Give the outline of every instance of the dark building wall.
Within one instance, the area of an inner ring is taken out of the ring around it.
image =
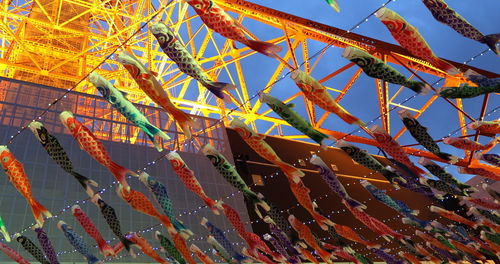
[[[74,250],[56,225],[59,220],[63,220],[74,228],[91,246],[96,244],[84,231],[67,208],[78,202],[81,207],[97,226],[106,240],[112,240],[113,246],[117,241],[95,205],[82,201],[89,198],[76,180],[60,168],[47,154],[29,129],[21,133],[8,148],[23,165],[30,181],[34,197],[40,201],[50,212],[59,217],[46,220],[44,227],[57,252]],[[90,127],[98,120],[94,115],[112,110],[97,97],[78,93],[70,93],[67,99],[74,102],[58,105],[40,120],[54,136],[58,138],[73,163],[75,171],[98,182],[100,189],[105,188],[101,196],[110,205],[115,208],[124,232],[147,230],[142,235],[155,248],[160,244],[152,237],[156,229],[166,235],[166,230],[158,227],[159,221],[149,216],[137,212],[116,195],[116,185],[111,183],[115,180],[108,170],[92,159],[67,132],[57,118],[57,114],[65,108],[77,112],[81,102],[96,105],[98,110],[78,115],[79,121],[90,121]],[[233,228],[223,215],[217,217],[208,208],[198,209],[205,204],[200,198],[187,189],[175,173],[166,159],[161,159],[147,168],[147,172],[166,185],[176,214],[188,213],[179,217],[196,235],[187,242],[196,244],[203,250],[209,250],[209,245],[205,242],[208,231],[200,225],[201,218],[206,217],[225,232]],[[63,90],[21,82],[10,82],[6,80],[0,80],[0,94],[7,94],[0,102],[0,129],[0,145],[9,141],[11,136],[16,134],[20,126],[28,124],[34,116],[42,111],[45,105],[36,100],[37,95],[45,100],[56,98]],[[234,188],[227,184],[205,156],[194,151],[199,147],[191,144],[184,149],[191,152],[179,152],[187,164],[193,171],[208,195],[215,199],[221,198],[239,212],[243,220],[249,222],[243,199]],[[35,233],[28,228],[35,222],[30,209],[25,200],[8,180],[7,175],[2,171],[0,175],[0,213],[10,233],[21,232],[38,244]],[[148,163],[169,152],[158,153],[152,146],[138,143],[122,142],[102,140],[112,159],[131,170],[142,170]],[[210,140],[226,154],[230,152],[224,128],[218,128],[209,135],[201,134],[199,138],[203,144]],[[138,179],[132,178],[127,179],[131,187],[145,194],[154,201],[153,196]],[[58,259],[64,263],[82,262],[82,256],[77,253],[62,254]],[[128,257],[112,262],[152,263],[149,257],[141,257],[134,259]],[[13,240],[8,246],[19,252],[29,261],[35,261]],[[226,234],[233,243],[243,242],[233,231]],[[11,260],[4,254],[0,252],[0,263],[5,263]],[[117,125],[113,120],[100,119],[105,122]],[[165,129],[173,139],[177,135]],[[95,248],[94,254],[102,259]],[[153,111],[162,111],[157,109],[149,109]],[[101,110],[100,105],[107,107]],[[129,125],[126,121],[120,124]],[[65,212],[59,212],[65,207]],[[93,131],[98,129],[96,125]]]
[[[391,197],[404,201],[412,208],[420,211],[419,218],[426,220],[431,220],[438,217],[429,211],[428,206],[432,203],[429,199],[421,195],[403,189],[395,191],[381,174],[371,174],[371,171],[358,164],[355,164],[351,158],[341,150],[334,148],[330,148],[325,151],[321,151],[319,155],[327,165],[334,164],[338,169],[337,174],[340,180],[352,197],[367,205],[367,213],[383,221],[395,230],[399,230],[402,234],[413,235],[414,229],[402,224],[401,217],[396,212],[377,201],[359,184],[360,178],[365,178],[380,189],[386,189]],[[386,242],[380,237],[374,233],[353,217],[350,213],[342,204],[339,198],[333,194],[312,165],[307,161],[311,156],[311,152],[316,152],[320,147],[312,144],[293,141],[270,136],[264,139],[284,161],[292,164],[296,163],[298,168],[302,169],[306,175],[302,179],[305,185],[311,190],[310,197],[317,200],[320,209],[326,214],[332,213],[330,219],[339,224],[350,226],[366,239],[382,243]],[[313,219],[306,210],[297,205],[297,201],[291,192],[285,175],[279,173],[276,177],[263,179],[264,186],[252,186],[253,191],[260,192],[281,209],[285,210],[284,215],[286,219],[289,214],[294,214],[298,219],[307,223]],[[236,164],[240,164],[239,170],[249,185],[253,183],[252,174],[264,176],[272,175],[279,171],[277,167],[273,166],[253,151],[234,130],[227,129],[230,143]],[[259,234],[269,233],[267,225],[258,220],[257,215],[249,207],[249,213],[254,231]],[[322,230],[317,224],[313,223],[308,225],[320,238],[327,238],[329,234]],[[367,249],[356,245],[355,249],[361,253],[368,253]],[[390,243],[385,246],[391,248],[400,247],[394,243]],[[388,163],[383,157],[377,157],[382,163]],[[299,165],[298,159],[305,161],[305,166]],[[247,173],[241,169],[246,166]]]

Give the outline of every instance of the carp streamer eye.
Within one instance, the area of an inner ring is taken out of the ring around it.
[[[73,130],[76,128],[76,124],[72,123],[69,125],[69,127],[72,131]]]
[[[103,97],[108,98],[110,93],[109,89],[108,89],[104,87],[97,87],[99,91],[102,95]]]
[[[408,118],[407,122],[409,126],[417,126],[417,124],[416,120],[410,119]]]
[[[447,8],[448,7],[447,4],[446,4],[443,2],[437,2],[436,4],[441,8]]]
[[[370,64],[370,60],[361,58],[360,57],[357,61],[357,63],[361,66],[366,66]]]
[[[3,157],[2,160],[2,162],[7,162],[11,159],[8,157]]]
[[[159,36],[157,37],[159,38],[157,38],[160,43],[162,43],[166,42],[166,37],[163,35]]]
[[[348,147],[341,147],[341,149],[348,153],[353,153],[352,149]]]

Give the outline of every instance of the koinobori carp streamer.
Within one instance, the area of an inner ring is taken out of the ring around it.
[[[419,94],[425,95],[429,92],[430,88],[427,84],[418,81],[410,80],[398,71],[381,60],[362,50],[357,48],[351,47],[346,47],[342,55],[345,58],[357,64],[363,71],[367,75],[373,78],[381,79],[390,83],[397,84],[404,86],[410,89]]]
[[[500,55],[500,51],[496,45],[500,40],[500,34],[485,35],[472,25],[464,18],[454,10],[443,0],[422,0],[422,1],[432,14],[436,20],[447,25],[463,36],[487,45],[493,51],[498,55]]]
[[[237,88],[232,84],[212,81],[199,64],[198,62],[180,42],[177,38],[172,30],[166,25],[160,22],[161,23],[154,24],[149,27],[150,30],[157,40],[160,46],[164,52],[171,60],[175,62],[179,70],[196,80],[206,88],[213,94],[219,98],[227,102],[230,102],[230,97],[223,92],[225,91]]]
[[[30,182],[27,175],[21,162],[17,160],[15,156],[11,153],[7,146],[0,146],[0,162],[4,170],[7,175],[9,180],[12,184],[25,198],[30,206],[34,217],[37,223],[40,227],[43,226],[44,220],[43,215],[49,218],[52,217],[51,213],[40,203],[34,198],[32,193],[31,186]]]
[[[59,116],[62,123],[67,128],[83,150],[87,152],[90,156],[102,165],[106,167],[123,186],[128,190],[130,188],[125,178],[127,174],[135,176],[138,174],[120,165],[113,161],[101,141],[92,133],[90,129],[77,120],[72,113],[68,111],[64,111]]]
[[[245,45],[254,50],[267,56],[274,56],[274,54],[280,52],[282,48],[274,44],[262,41],[248,39],[245,34],[241,25],[235,20],[223,9],[211,0],[188,0],[187,2],[196,12],[207,27],[229,39],[237,41]]]
[[[191,138],[191,132],[190,128],[198,128],[199,126],[189,115],[176,107],[171,101],[168,95],[152,72],[147,69],[134,55],[126,51],[120,53],[117,59],[125,68],[136,82],[141,90],[152,100],[172,116],[176,121],[183,131],[187,138]]]
[[[92,72],[89,76],[89,80],[98,90],[103,98],[105,99],[128,120],[138,126],[148,137],[151,140],[158,151],[162,151],[163,150],[160,139],[169,140],[169,136],[159,128],[150,123],[150,122],[142,113],[142,112],[127,99],[125,94],[116,88],[107,80],[96,72]]]

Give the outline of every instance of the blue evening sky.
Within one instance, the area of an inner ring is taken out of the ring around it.
[[[463,63],[487,48],[484,44],[463,37],[447,26],[435,20],[420,0],[398,0],[390,3],[387,7],[397,12],[417,28],[438,56]],[[342,11],[336,14],[324,0],[298,1],[294,0],[288,1],[253,0],[255,3],[347,30],[383,4],[387,0],[338,0]],[[496,0],[483,0],[477,1],[465,0],[449,0],[446,2],[471,23],[485,34],[500,33],[500,17],[498,13],[500,2]],[[378,104],[375,94],[374,80],[362,74],[349,93],[341,102],[344,107],[367,123],[378,117]],[[429,132],[436,140],[459,129],[457,111],[442,99],[438,98],[434,104],[419,119],[421,123],[429,128]],[[311,75],[318,80],[349,62],[340,56],[342,49],[334,47],[329,49]],[[387,29],[376,17],[372,17],[353,32],[388,42],[397,44]],[[500,58],[490,51],[473,61],[469,65],[500,73]],[[291,95],[299,91],[287,76],[283,81],[277,83],[271,92],[273,96],[284,99],[284,93]],[[474,119],[478,117],[483,97],[478,98],[463,100],[465,109]],[[357,67],[353,67],[346,74],[342,74],[326,82],[325,85],[334,88],[341,89],[345,84]],[[325,124],[330,124],[336,131],[351,132],[357,128],[346,124],[336,117],[330,117]],[[404,105],[419,108],[431,97],[427,95],[414,98]],[[396,108],[391,117],[392,128],[390,133],[394,135],[403,126],[396,113]],[[269,34],[267,30],[259,31],[259,26],[247,23],[253,34],[263,39]],[[464,152],[440,143],[442,150],[462,157]],[[398,141],[402,144],[412,144],[417,142],[406,132]],[[487,112],[499,106],[498,95],[492,95]],[[407,90],[393,100],[398,103],[415,94]],[[455,168],[449,166],[448,170],[461,180],[468,180],[472,176],[458,174]],[[319,50],[325,45],[311,41],[309,50]],[[295,100],[297,110],[305,116],[302,100]],[[258,71],[273,71],[272,66],[267,69],[264,67],[254,68],[257,62],[253,62],[253,68]],[[499,119],[500,116],[498,111],[485,118],[487,120]],[[430,84],[438,79],[432,76],[422,75]],[[268,79],[263,81],[256,77],[255,81],[264,87]],[[394,66],[407,76],[411,75],[406,69]],[[390,85],[391,97],[399,87]],[[373,153],[377,153],[375,148],[359,145]],[[491,138],[481,137],[480,141],[485,144]],[[318,117],[324,112],[318,109]],[[380,120],[376,120],[374,124],[380,124]],[[249,88],[250,92],[259,90]],[[303,61],[299,54],[299,63]],[[266,58],[257,58],[260,62]],[[492,152],[498,152],[498,146]],[[269,124],[261,124],[262,128]],[[453,136],[460,136],[457,132]]]
[[[420,0],[396,0],[386,6],[397,12],[417,28],[438,56],[459,62],[465,62],[488,47],[460,35],[447,26],[435,20]],[[300,1],[296,0],[250,0],[252,2],[346,30],[349,29],[378,8],[388,0],[338,0],[342,11],[338,14],[323,0]],[[374,80],[363,73],[340,103],[344,108],[370,125],[380,124],[378,104]],[[500,18],[498,14],[500,0],[448,0],[447,3],[485,34],[500,33]],[[419,119],[421,123],[429,128],[429,132],[434,139],[439,139],[459,129],[457,110],[439,97]],[[276,60],[258,54],[241,60],[246,86],[251,95],[265,88],[278,63]],[[310,75],[319,80],[350,62],[340,56],[343,50],[337,47],[330,47]],[[372,16],[353,32],[391,43],[397,44],[387,29],[376,17]],[[262,41],[284,36],[282,31],[256,21],[246,19],[241,23]],[[300,91],[288,76],[273,85],[270,94],[282,100]],[[471,62],[471,65],[494,72],[500,73],[500,58],[490,51]],[[399,103],[411,98],[404,106],[420,109],[432,95],[416,96],[414,92],[405,88],[393,101]],[[326,120],[323,127],[348,133],[356,131],[357,127],[346,123],[331,114]],[[325,82],[326,86],[341,90],[358,68],[354,66],[343,73]],[[479,116],[483,96],[463,101],[465,111],[475,118]],[[230,65],[220,74],[219,81],[232,82],[238,86],[242,85],[234,71],[234,65]],[[402,127],[402,123],[396,113],[398,108],[391,112],[391,135],[395,135]],[[308,40],[309,56],[326,46],[323,43]],[[440,143],[442,150],[463,158],[464,152]],[[303,99],[299,97],[291,102],[296,104],[295,110],[306,116]],[[407,132],[398,140],[402,145],[417,143]],[[498,95],[491,95],[488,111],[500,106]],[[186,97],[196,100],[198,88],[191,86]],[[467,180],[471,176],[458,174],[453,166],[447,169],[461,180]],[[257,126],[262,134],[272,124],[258,121]],[[434,83],[438,78],[424,74],[420,74],[427,82]],[[403,67],[391,65],[408,77],[412,74]],[[499,119],[500,110],[486,117],[486,120]],[[213,45],[209,45],[205,56],[216,55]],[[369,146],[357,145],[376,155],[377,149]],[[296,53],[299,64],[304,62],[299,46]],[[399,86],[389,85],[390,96],[394,95]],[[292,128],[286,126],[284,130],[289,134],[300,134]],[[218,34],[213,34],[217,42],[225,40]],[[316,108],[318,120],[325,111]],[[202,65],[206,69],[213,66],[213,61]],[[194,28],[202,22],[197,19],[192,21]],[[188,38],[181,28],[180,33],[185,42]],[[486,143],[491,138],[481,137],[479,142]],[[193,41],[201,41],[205,34],[201,34]],[[180,89],[180,85],[171,90],[174,94]],[[263,106],[258,113],[268,110],[267,106]],[[368,136],[363,132],[356,132],[355,135]],[[229,104],[226,108],[234,108],[235,104]],[[189,13],[194,14],[193,9],[189,6]],[[440,82],[435,88],[439,88],[444,82]],[[332,96],[337,96],[336,92],[331,91]],[[236,47],[240,48],[244,46],[238,43]],[[284,57],[285,50],[279,54]],[[275,129],[270,135],[277,134]],[[499,146],[492,151],[498,152]],[[311,65],[317,61],[313,58]],[[459,136],[459,132],[451,135]],[[237,16],[230,12],[233,17]]]

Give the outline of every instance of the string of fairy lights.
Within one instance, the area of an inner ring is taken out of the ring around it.
[[[346,212],[346,209],[340,209],[342,210],[334,211],[330,212],[330,214],[326,215],[327,217],[331,217],[332,215],[341,213]],[[287,209],[280,211],[282,212],[286,211],[289,212],[293,209],[301,206],[299,204],[298,202],[297,204]],[[282,172],[278,171],[268,176],[264,176],[263,178],[266,179],[267,177],[272,178],[280,174]],[[460,131],[461,127],[448,134],[448,135],[441,138],[442,139],[446,137],[451,136],[455,134]],[[315,201],[327,198],[330,194],[325,194],[323,195],[318,197],[313,200]],[[384,223],[388,222],[393,220],[400,219],[398,215],[395,217],[389,219],[381,220]],[[485,116],[489,116],[497,111],[499,107],[496,108],[488,112]],[[367,175],[363,176],[365,178],[370,176],[376,172],[372,172]],[[308,224],[311,224],[315,222],[314,220],[312,220],[304,223]],[[367,199],[361,203],[365,203],[373,199],[371,198]],[[204,238],[199,238],[201,239],[195,239],[192,241],[199,241],[203,239]],[[256,223],[260,221],[261,220],[258,220],[254,221],[249,223]],[[442,218],[441,216],[437,216],[439,217],[433,220],[436,220]],[[355,230],[359,230],[362,228],[352,228]],[[393,189],[388,191],[388,192],[395,191],[395,189]],[[347,186],[351,185],[349,183],[345,185]],[[408,229],[402,229],[401,230],[405,231]],[[234,193],[230,195],[234,197]],[[319,149],[318,153],[321,151]],[[239,191],[235,193],[240,193]],[[231,229],[227,230],[226,231],[226,232],[230,230]],[[449,164],[446,166],[450,166]],[[431,205],[427,206],[430,207]],[[307,158],[304,159],[307,160]],[[292,164],[295,165],[297,164]]]
[[[146,233],[154,231],[158,227],[162,227],[161,223],[138,231],[135,233]],[[196,214],[200,210],[208,207],[204,206],[201,206],[197,209],[183,212],[178,216]],[[329,218],[336,214],[346,213],[346,208],[335,211],[335,209],[324,216]],[[399,220],[401,216],[397,215],[391,218],[380,220],[384,223],[388,223],[395,220]],[[286,211],[288,214],[292,210],[296,208],[300,208],[300,204],[298,203],[290,207],[281,211],[282,213]],[[328,193],[317,197],[312,201],[317,201],[328,198],[332,194]],[[263,177],[265,179],[271,179],[280,174],[282,172],[278,171],[274,173]],[[227,199],[242,192],[238,190],[225,197]],[[485,116],[489,116],[497,111],[499,107],[498,107],[488,112]],[[205,237],[202,237],[194,239],[190,239],[191,242],[201,241],[205,239]],[[76,252],[76,250],[71,251],[65,251],[58,253],[60,255],[72,253]],[[403,228],[398,230],[394,230],[397,232],[413,230],[409,228]],[[231,231],[235,231],[234,227],[229,229],[225,230],[224,229],[223,233],[227,233]],[[254,221],[250,221],[249,224],[259,223],[262,220],[258,219]],[[310,225],[316,221],[314,220],[306,221],[303,223]],[[451,132],[448,136],[456,134],[460,129],[460,128]],[[353,230],[361,230],[366,227],[354,227]],[[371,172],[364,176],[365,178],[370,176],[376,172]],[[364,204],[372,200],[372,198],[367,199],[362,202]],[[243,242],[234,242],[233,245],[237,245],[244,244]],[[437,218],[430,220],[425,221],[431,221],[443,218],[439,215]],[[332,238],[327,236],[322,238],[323,240],[327,240]],[[123,255],[117,259],[119,259],[128,255]],[[100,191],[101,192],[106,191],[106,188]],[[394,190],[388,190],[387,192],[396,191]],[[85,203],[86,199],[81,202]],[[116,240],[114,237],[111,241]],[[350,186],[349,182],[346,186]],[[66,209],[67,211],[71,206]],[[376,240],[380,239],[379,236]],[[252,188],[255,185],[251,185]],[[206,253],[210,251],[205,251]],[[430,207],[430,205],[426,207]]]
[[[99,68],[102,64],[113,56],[119,49],[125,45],[151,21],[155,19],[158,15],[170,5],[174,1],[171,1],[157,10],[155,15],[154,15],[148,20],[119,46],[113,50],[110,54],[79,81],[71,88],[67,89],[64,94],[48,104],[48,107],[39,115],[34,118],[33,121],[37,120],[41,120],[51,107],[58,103],[61,99],[66,98],[68,93],[69,93],[73,90],[82,82],[94,71]],[[246,103],[259,95],[261,91],[265,90],[286,77],[284,74],[274,83],[260,90],[251,97],[241,104],[232,109],[224,116],[229,116],[232,111],[236,111],[240,107]],[[379,9],[396,0],[389,0],[382,4],[380,8],[370,13],[369,15],[352,27],[346,32],[351,32],[352,30],[360,27],[360,25],[367,21],[369,17],[373,16]],[[29,126],[25,125],[20,128],[15,134],[10,136],[10,139],[7,144],[8,145],[12,144],[15,138],[25,130]],[[159,160],[160,160],[167,155],[163,155],[152,161],[147,163],[143,170],[146,170],[150,166],[155,164]],[[324,50],[333,45],[333,41],[322,49],[311,56],[308,60],[309,61],[320,54]],[[203,129],[205,131],[215,126],[222,125],[224,119],[222,118],[210,126]],[[99,192],[103,192],[112,187],[117,182],[115,181],[106,188],[104,188]],[[69,209],[73,205],[69,205],[62,209],[58,215]],[[182,142],[186,145],[192,143],[192,139]],[[77,204],[81,201],[83,202],[89,200],[88,198],[83,200],[77,200],[75,203]],[[291,71],[287,73],[287,75],[291,73]],[[302,65],[306,62],[304,61],[301,65]]]
[[[184,215],[197,213],[197,211],[207,206],[201,206],[196,209],[190,211],[186,211],[178,215],[180,216]],[[72,205],[67,206],[57,214],[53,216],[56,220],[61,214],[70,209]],[[117,183],[113,182],[114,183],[105,188],[104,188],[98,192],[103,193]],[[88,199],[78,200],[72,204],[77,204],[81,203],[85,204]],[[240,193],[240,190],[225,197],[226,199]],[[280,173],[278,171],[277,173],[264,177],[265,180],[267,177],[272,178]],[[459,128],[447,135],[450,136],[461,130],[461,128]],[[76,251],[66,251],[58,253],[60,255],[74,252]],[[488,116],[497,111],[498,107],[488,113],[486,116]],[[399,217],[394,217],[394,218],[383,220],[381,221],[385,222],[397,219]],[[153,230],[153,228],[148,228],[150,229],[143,230],[142,233],[149,232]],[[345,212],[345,208],[341,210],[334,212],[336,213]],[[328,197],[328,194],[323,197],[319,197],[314,200],[325,198]],[[309,224],[314,223],[314,220],[304,223]],[[149,166],[155,164],[155,162],[152,162],[147,165]],[[334,211],[332,211],[327,217],[333,215]],[[368,177],[374,173],[369,174],[362,177]],[[371,123],[376,120],[380,119],[380,115],[378,118],[374,119]],[[30,228],[27,228],[22,231],[23,232],[27,231]],[[371,198],[363,202],[371,201]],[[293,207],[298,207],[299,205],[298,203]],[[241,243],[233,243],[237,245]],[[358,133],[362,130],[357,130]],[[288,211],[293,208],[289,208]],[[355,230],[358,228],[352,228]],[[318,154],[320,151],[318,149]],[[348,186],[350,184],[345,184]]]
[[[153,16],[133,34],[118,47],[84,77],[73,87],[69,89],[67,89],[63,95],[56,99],[51,103],[49,103],[47,109],[45,110],[33,120],[40,119],[47,113],[50,108],[64,98],[82,82],[86,79],[90,73],[97,69],[117,51],[138,33],[153,19],[164,9],[169,5],[165,5],[157,11],[157,13]],[[229,111],[225,116],[229,116],[234,111],[238,109],[249,101],[259,96],[261,92],[265,90],[279,82],[292,72],[292,70],[279,78],[272,84],[256,93],[244,102]],[[361,24],[367,21],[377,11],[391,2],[396,1],[397,0],[390,0],[380,6],[380,8],[373,12],[346,32],[348,33],[355,29],[359,28]],[[327,44],[327,46],[316,53],[303,62],[301,66],[319,55],[327,49],[331,47],[332,44]],[[17,134],[12,135],[11,138],[7,144],[11,144],[18,135],[28,127],[23,125],[17,132]],[[491,49],[487,49],[476,55],[463,63],[467,64],[478,57],[483,55]],[[201,206],[196,209],[183,212],[178,216],[195,213],[207,206]],[[54,220],[71,208],[71,205],[65,207],[58,213],[54,215]],[[102,193],[111,188],[117,183],[115,181],[107,187],[100,190],[99,193]],[[210,128],[223,123],[223,118],[221,118],[218,123],[217,123],[205,128],[203,132]],[[82,203],[84,204],[90,199],[76,200],[72,205]],[[164,157],[163,156],[147,164],[144,170]],[[401,105],[416,97],[416,94],[402,101]],[[343,139],[348,136],[363,131],[360,129],[352,132],[342,138]],[[383,115],[381,115],[369,122],[370,124],[380,119]],[[241,192],[238,191],[225,197],[227,199]],[[275,173],[268,176],[268,177],[272,178],[280,173]],[[195,142],[191,141],[184,141],[184,145]],[[455,132],[448,135],[448,137],[457,132],[462,128],[458,128]],[[362,177],[366,178],[374,173],[371,173]],[[25,232],[30,228],[24,228],[21,232]],[[439,83],[441,79],[432,84],[434,85]],[[398,107],[394,107],[389,110],[392,111]],[[306,223],[310,224],[314,222],[313,220]],[[66,250],[65,252],[58,254],[66,254]],[[318,154],[321,150],[317,150]],[[340,210],[336,212],[340,214]],[[496,112],[497,107],[493,112]],[[329,196],[326,194],[325,198]],[[142,231],[143,233],[149,231]]]
[[[58,213],[54,215],[55,219],[65,212],[71,208],[72,205],[77,204],[81,203],[85,204],[88,199],[74,201],[76,202],[71,205],[69,205],[64,208]],[[178,216],[194,214],[199,210],[207,206],[201,206],[196,209],[188,211],[183,212]],[[100,190],[99,193],[102,193],[114,186],[117,182],[114,182],[107,187]],[[278,172],[264,177],[265,180],[268,177],[272,178],[280,173]],[[240,193],[240,190],[225,197],[226,199]],[[459,128],[446,136],[451,136],[462,129]],[[498,107],[488,113],[486,116],[488,116],[497,111]],[[369,122],[372,123],[381,118],[381,115],[375,119]],[[154,161],[149,163],[148,162],[148,167],[156,163]],[[29,227],[22,230],[21,233],[25,232],[30,229]],[[368,177],[374,173],[369,174],[362,177]],[[315,221],[310,221],[306,224],[310,224]],[[335,212],[340,213],[346,209]],[[359,130],[354,131],[357,132],[361,132],[360,128]],[[315,199],[322,199],[319,197]],[[322,150],[318,150],[318,154],[319,152]],[[145,171],[148,168],[144,168]],[[295,205],[299,207],[299,204]],[[350,184],[345,184],[348,186]],[[328,196],[326,194],[325,198]],[[368,199],[368,201],[372,199]],[[451,165],[446,165],[449,166]],[[61,253],[64,254],[66,253]]]
[[[162,228],[162,224],[155,224],[157,225],[140,230],[134,232],[140,234],[147,233],[157,230],[154,228]],[[121,255],[115,258],[108,257],[107,262],[109,262],[112,260],[116,261],[125,257],[129,257],[131,255],[124,254],[126,255]],[[66,254],[75,253],[76,249],[71,251],[62,251],[58,253],[58,255],[62,255]],[[382,222],[386,223],[399,219],[399,216],[395,216],[395,217],[387,219]],[[203,240],[205,238],[203,237],[199,239],[189,239],[190,242],[199,241]],[[231,244],[237,246],[241,244],[246,244],[243,242],[232,242]],[[331,238],[327,236],[328,237],[323,237],[319,239],[323,240],[328,240]],[[396,232],[404,231],[408,230],[405,227],[404,229],[396,230]],[[115,238],[111,239],[113,240],[107,241],[109,244],[113,241],[114,241],[118,240]],[[231,231],[231,229],[226,230],[222,232],[225,234]],[[135,255],[139,256],[144,254],[139,252]],[[205,250],[204,253],[208,253],[212,251],[210,250]],[[261,220],[257,220],[250,223],[255,223],[260,221]],[[306,222],[306,224],[311,224],[311,222]],[[333,214],[334,210],[329,216],[328,217]],[[159,248],[152,248],[156,250]],[[340,210],[336,212],[340,212],[342,210]],[[385,243],[390,243],[390,241],[389,241]],[[352,245],[355,243],[349,243]],[[377,240],[381,237],[378,238],[374,240]]]

